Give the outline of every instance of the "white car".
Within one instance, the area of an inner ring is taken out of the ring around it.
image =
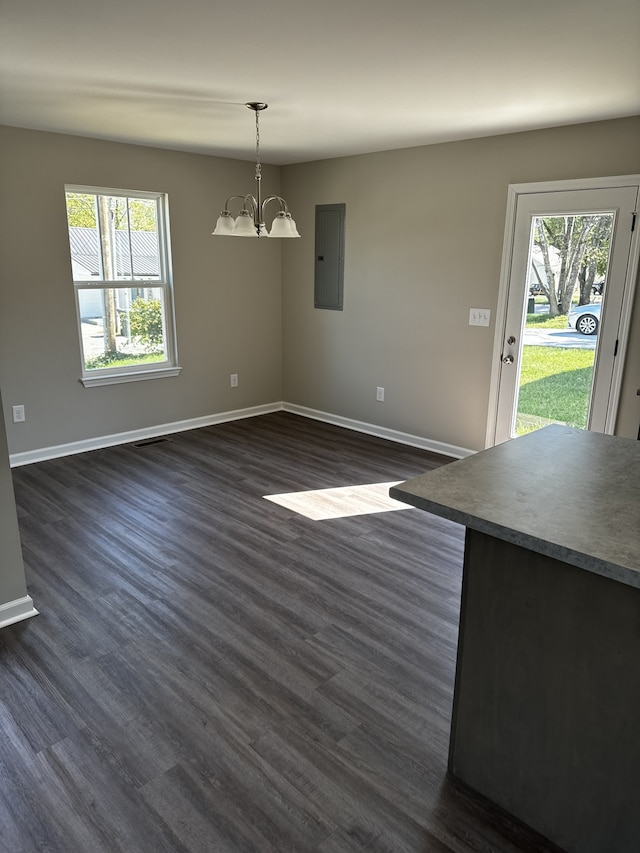
[[[601,309],[601,303],[595,303],[576,307],[569,310],[567,325],[584,335],[596,335],[600,323]]]

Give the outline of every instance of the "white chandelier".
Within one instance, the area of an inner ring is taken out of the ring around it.
[[[216,224],[213,235],[256,237],[262,236],[287,238],[300,236],[284,199],[278,196],[270,196],[263,200],[261,198],[261,179],[259,113],[268,107],[266,103],[250,102],[245,105],[255,112],[256,130],[256,167],[255,171],[256,195],[235,195],[228,198]],[[278,201],[280,208],[273,221],[270,232],[264,223],[264,210],[271,201]],[[237,199],[242,199],[242,208],[235,220],[229,210],[229,203]]]

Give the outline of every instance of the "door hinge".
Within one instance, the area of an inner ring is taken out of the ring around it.
[[[632,212],[632,217],[631,232],[633,233],[635,229],[637,214],[636,212]]]
[[[613,356],[616,357],[618,352],[619,339],[616,339]]]

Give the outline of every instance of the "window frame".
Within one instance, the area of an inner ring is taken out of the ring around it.
[[[79,381],[86,387],[90,387],[177,376],[181,370],[178,361],[175,321],[173,277],[171,259],[167,193],[69,184],[65,184],[65,214],[67,214],[67,193],[76,193],[95,196],[107,196],[134,199],[154,200],[156,204],[156,218],[160,274],[158,280],[139,278],[126,280],[86,279],[74,279],[73,258],[70,241],[71,274],[76,308],[76,315],[82,374]],[[165,357],[162,361],[146,363],[142,366],[132,365],[120,367],[86,368],[81,319],[80,293],[85,291],[108,290],[131,290],[137,288],[153,288],[163,290],[163,324]],[[69,241],[69,225],[67,216],[67,237]],[[98,259],[102,268],[102,258]]]

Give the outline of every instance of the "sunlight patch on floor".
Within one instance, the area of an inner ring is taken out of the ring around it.
[[[313,520],[324,520],[391,511],[411,509],[409,505],[390,498],[388,494],[389,488],[398,484],[398,482],[390,482],[342,487],[264,496],[264,498]]]

